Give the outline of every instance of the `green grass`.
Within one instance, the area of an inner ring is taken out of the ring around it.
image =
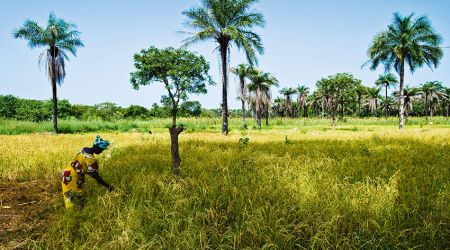
[[[346,130],[303,131],[298,130],[277,130],[233,132],[226,138],[217,133],[183,133],[180,137],[180,148],[182,160],[182,175],[178,180],[170,173],[169,140],[168,133],[121,133],[105,134],[113,143],[113,147],[100,158],[100,174],[118,188],[111,194],[88,177],[87,184],[88,203],[84,210],[74,213],[66,212],[62,206],[62,199],[57,198],[53,211],[56,217],[40,238],[28,240],[28,245],[33,248],[68,249],[232,249],[255,248],[286,249],[304,248],[373,249],[378,248],[391,249],[396,248],[443,249],[449,246],[450,190],[450,134],[448,128],[415,128],[399,133],[396,127],[372,127],[373,132],[353,126]],[[58,193],[59,183],[58,171],[78,148],[89,143],[95,134],[59,135],[36,134],[0,137],[5,143],[0,146],[0,159],[1,177],[26,180],[42,179],[42,185],[50,185],[53,192]],[[36,148],[23,146],[11,147],[24,140],[43,146]],[[238,141],[243,136],[249,138],[248,145]]]
[[[171,119],[167,118],[154,118],[146,121],[132,120],[105,121],[97,120],[88,121],[74,120],[59,120],[59,132],[68,134],[75,133],[100,132],[158,132],[165,131],[171,124]],[[305,119],[301,118],[292,119],[288,118],[274,118],[269,120],[269,126],[263,125],[262,130],[283,129],[289,129],[305,127],[315,129],[326,129],[330,127],[331,119],[309,118]],[[9,135],[18,134],[39,133],[52,132],[52,124],[50,121],[37,123],[37,122],[9,120],[4,120],[0,119],[0,134]],[[186,128],[185,132],[217,132],[221,130],[221,118],[178,118],[178,124]],[[392,117],[387,119],[379,117],[365,118],[344,117],[338,120],[338,126],[356,126],[352,128],[357,130],[359,126],[394,126],[398,124],[398,118]],[[411,117],[406,126],[431,126],[436,127],[449,126],[450,122],[443,117],[434,117],[428,121],[423,117]],[[241,118],[231,118],[229,121],[229,130],[241,130]],[[247,127],[251,130],[257,129],[255,120],[252,118],[247,118]]]

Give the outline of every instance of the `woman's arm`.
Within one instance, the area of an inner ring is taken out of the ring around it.
[[[95,163],[90,166],[88,166],[87,173],[90,176],[96,180],[98,184],[99,184],[107,188],[110,192],[114,190],[114,187],[105,182],[102,177],[99,175],[98,170],[98,166],[96,161]]]

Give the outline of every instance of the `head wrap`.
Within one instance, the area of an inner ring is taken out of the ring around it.
[[[103,150],[107,148],[109,146],[109,142],[108,140],[104,140],[98,135],[97,135],[95,140],[93,144],[94,146],[98,147],[98,148]]]

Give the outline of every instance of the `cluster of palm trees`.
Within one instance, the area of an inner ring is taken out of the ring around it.
[[[245,103],[246,102],[255,115],[258,127],[261,128],[261,119],[264,117],[266,121],[266,125],[268,125],[269,114],[269,110],[272,98],[271,91],[271,87],[278,87],[278,80],[272,75],[270,73],[264,72],[246,64],[240,64],[235,68],[230,69],[235,75],[239,77],[239,99],[241,100],[242,108],[242,128],[246,128],[245,119],[246,116]]]
[[[368,51],[369,60],[366,64],[374,71],[381,63],[387,73],[377,81],[377,88],[363,88],[350,74],[338,74],[318,81],[318,89],[309,96],[309,89],[303,85],[296,88],[284,88],[280,93],[285,97],[283,101],[278,98],[274,100],[272,110],[277,112],[282,111],[285,116],[296,117],[295,106],[303,110],[303,116],[307,116],[309,104],[314,114],[330,111],[334,119],[339,110],[343,115],[351,104],[353,98],[358,98],[358,113],[361,113],[363,99],[367,99],[369,108],[374,113],[379,105],[388,116],[394,106],[398,106],[399,128],[402,129],[404,125],[404,117],[415,98],[413,89],[404,87],[404,72],[407,67],[412,72],[425,65],[436,69],[443,55],[441,44],[443,38],[432,28],[430,20],[425,16],[414,18],[414,14],[404,17],[395,12],[393,22],[386,29],[375,36]],[[204,41],[216,42],[221,61],[222,93],[222,134],[228,134],[228,73],[230,69],[230,47],[234,45],[245,53],[249,65],[240,65],[232,70],[240,78],[240,99],[242,103],[242,126],[245,127],[245,101],[250,104],[258,121],[259,127],[263,116],[268,120],[271,100],[270,88],[278,85],[278,81],[271,75],[257,70],[253,67],[258,63],[257,54],[263,54],[264,50],[261,38],[254,29],[265,26],[265,21],[263,15],[254,10],[253,6],[258,0],[201,0],[199,6],[191,8],[183,12],[186,18],[185,26],[192,31],[182,33],[190,35],[183,42],[185,46]],[[57,132],[57,103],[56,86],[61,84],[65,76],[65,63],[69,53],[75,56],[78,48],[83,46],[75,25],[58,18],[51,13],[46,27],[41,27],[34,21],[26,20],[23,26],[14,31],[14,37],[26,39],[30,48],[45,47],[42,57],[53,89],[53,114],[54,132]],[[433,115],[437,100],[443,100],[445,90],[434,85],[434,90],[422,91],[426,97],[427,115]],[[399,89],[396,95],[398,101],[387,95],[387,89],[398,83]],[[385,87],[385,96],[378,104],[380,87]],[[399,76],[399,81],[393,80],[396,76],[389,72],[393,69]],[[292,98],[294,94],[298,94],[296,105]]]

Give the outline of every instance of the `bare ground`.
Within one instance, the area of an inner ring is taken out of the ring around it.
[[[0,179],[0,249],[20,249],[27,248],[31,242],[35,241],[41,238],[51,221],[55,220],[55,215],[58,208],[57,199],[58,195],[50,185],[46,185],[41,181],[37,181],[21,182],[4,180]]]

